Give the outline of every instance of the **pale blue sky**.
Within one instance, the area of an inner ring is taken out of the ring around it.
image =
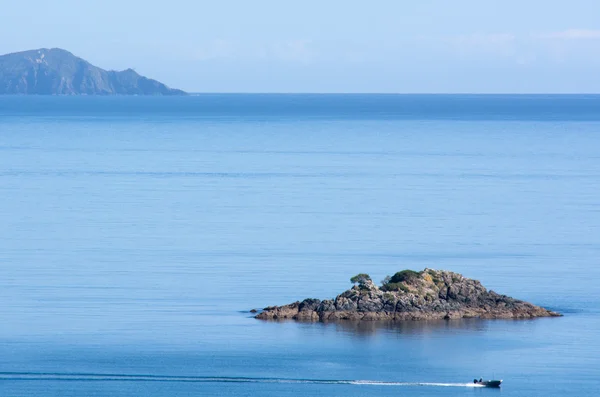
[[[0,19],[0,53],[45,47],[62,47],[103,68],[116,69],[134,68],[139,72],[175,87],[194,92],[456,92],[490,93],[555,92],[600,92],[600,0],[378,0],[368,1],[308,0],[296,1],[274,0],[232,1],[171,0],[165,1],[112,0],[93,1],[73,0],[42,0],[16,1],[0,0],[3,4]]]

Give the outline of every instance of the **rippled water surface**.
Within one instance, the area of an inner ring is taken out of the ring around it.
[[[196,395],[430,396],[498,394],[514,396],[595,395],[600,385],[600,201],[600,96],[214,95],[179,98],[0,97],[0,396],[173,396]],[[480,280],[487,288],[560,311],[565,317],[530,321],[473,320],[388,324],[310,324],[259,322],[247,310],[309,297],[330,298],[349,287],[351,275],[367,271],[376,281],[403,268],[422,269],[428,267],[451,270]],[[468,382],[476,377],[505,379],[502,391],[477,388]]]

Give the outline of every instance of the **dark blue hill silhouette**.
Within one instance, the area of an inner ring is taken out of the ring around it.
[[[170,88],[159,82],[140,75],[131,69],[120,71],[109,71],[99,68],[63,49],[55,48],[51,49],[40,49],[8,54],[0,56],[0,94],[68,95],[186,95],[184,91]]]

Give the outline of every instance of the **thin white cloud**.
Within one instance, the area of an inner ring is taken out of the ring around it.
[[[312,61],[316,54],[309,40],[270,41],[266,42],[248,41],[234,41],[219,39],[197,44],[195,48],[192,52],[194,60],[201,61],[222,59],[253,60],[273,60],[302,63],[308,63]]]
[[[446,37],[444,42],[452,48],[455,53],[464,56],[470,57],[485,54],[498,57],[514,57],[517,38],[514,34],[508,33],[493,33],[489,34],[477,33],[472,34]]]
[[[270,51],[275,59],[294,62],[309,63],[314,58],[315,54],[311,46],[311,42],[307,40],[292,40],[290,41],[280,42],[270,46]]]
[[[475,34],[454,36],[449,39],[450,42],[456,43],[464,45],[475,45],[500,44],[504,44],[512,42],[516,39],[515,34],[505,33],[483,34],[477,33]]]
[[[218,59],[231,58],[235,57],[237,50],[236,46],[230,41],[222,39],[217,39],[205,43],[197,47],[193,52],[195,60],[207,60]]]
[[[534,37],[542,39],[566,39],[570,40],[591,39],[600,39],[600,30],[580,29],[569,29],[567,30],[561,31],[535,35]]]

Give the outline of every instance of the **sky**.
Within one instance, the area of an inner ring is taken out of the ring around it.
[[[144,0],[111,0],[93,1],[71,0],[0,0],[0,54],[32,49],[58,47],[66,49],[102,68],[120,70],[132,67],[141,74],[190,92],[433,93],[600,93],[600,0],[327,0],[286,1],[282,0]]]

